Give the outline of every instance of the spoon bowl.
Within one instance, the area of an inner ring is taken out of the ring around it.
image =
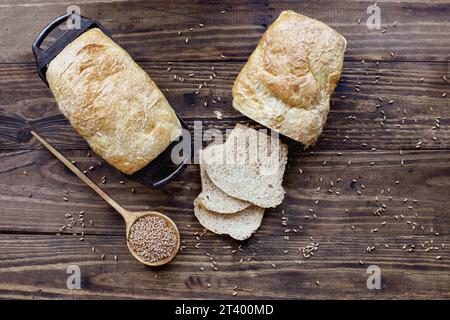
[[[124,216],[126,227],[126,231],[127,245],[130,252],[134,257],[137,260],[143,264],[153,267],[164,265],[173,260],[178,252],[180,245],[180,234],[178,229],[175,223],[167,216],[161,213],[154,211],[132,212],[128,211]],[[175,231],[177,241],[169,256],[161,260],[156,261],[152,262],[144,260],[141,256],[136,253],[132,246],[130,242],[130,231],[134,223],[145,216],[157,217],[164,221],[171,229]]]

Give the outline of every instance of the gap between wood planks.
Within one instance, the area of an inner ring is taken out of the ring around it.
[[[166,64],[170,63],[179,64],[184,64],[182,63],[191,64],[195,63],[204,64],[211,64],[242,63],[242,65],[247,62],[249,57],[241,59],[226,58],[228,59],[215,59],[181,60],[141,60],[133,58],[134,61],[139,64]],[[372,60],[368,59],[364,59],[344,57],[344,63],[359,63],[363,60],[368,64],[379,62],[384,64],[407,63],[411,63],[418,64],[422,63],[441,64],[444,66],[448,65],[450,63],[447,61],[425,60],[412,60],[397,58],[394,60],[374,59]],[[36,61],[27,61],[23,62],[0,62],[0,66],[16,66],[37,67]],[[39,77],[37,71],[36,72],[36,77]]]

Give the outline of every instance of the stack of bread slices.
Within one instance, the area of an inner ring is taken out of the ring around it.
[[[266,208],[275,207],[281,204],[285,194],[282,184],[287,158],[287,146],[277,138],[243,125],[238,124],[229,135],[225,143],[221,144],[212,144],[202,151],[200,157],[200,169],[202,185],[202,191],[194,202],[194,212],[200,223],[207,229],[218,234],[227,234],[238,240],[244,240],[250,237],[260,226]]]

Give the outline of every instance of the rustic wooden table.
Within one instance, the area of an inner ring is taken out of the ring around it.
[[[267,211],[261,227],[251,239],[243,243],[209,233],[196,240],[202,229],[193,214],[192,202],[201,190],[198,165],[190,165],[178,179],[162,189],[152,190],[129,180],[96,157],[59,112],[51,93],[37,75],[31,45],[40,30],[56,17],[64,13],[71,1],[0,0],[0,298],[152,298],[234,298],[238,298],[349,299],[450,298],[450,82],[449,58],[450,54],[450,1],[379,1],[382,23],[380,30],[369,30],[366,25],[368,7],[373,1],[207,1],[77,1],[83,15],[99,19],[113,36],[153,78],[173,106],[192,128],[195,120],[203,121],[203,128],[232,128],[236,122],[255,124],[232,108],[231,87],[236,76],[266,28],[282,10],[290,9],[318,19],[337,29],[349,40],[343,75],[334,96],[327,126],[317,145],[306,152],[300,145],[291,145],[285,179],[286,199],[280,207]],[[87,175],[95,181],[108,180],[101,187],[120,203],[131,210],[156,209],[168,214],[179,225],[185,248],[169,266],[152,270],[136,262],[128,252],[124,237],[124,224],[117,214],[59,162],[30,135],[31,128],[37,131],[82,169],[95,166]],[[81,290],[69,290],[66,285],[68,265],[79,265],[81,272]],[[366,284],[369,265],[379,266],[381,274],[381,290],[369,290]],[[67,223],[66,213],[77,219],[80,211],[85,211],[85,229],[78,225],[58,236],[58,228]],[[320,244],[312,257],[305,259],[299,250],[312,242]],[[283,213],[288,219],[288,226],[281,225]],[[214,110],[223,113],[223,119],[217,119]],[[207,83],[195,96],[198,84]],[[185,78],[184,82],[173,80],[175,76]],[[217,77],[210,81],[213,67]],[[82,230],[86,240],[79,240]],[[218,270],[210,268],[213,260]]]

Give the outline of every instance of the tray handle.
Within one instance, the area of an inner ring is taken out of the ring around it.
[[[44,49],[40,48],[43,42],[52,31],[64,22],[71,18],[73,14],[69,12],[57,18],[46,27],[44,29],[38,36],[31,47],[37,63],[38,73],[41,79],[48,85],[46,74],[48,64],[71,42],[87,30],[96,27],[102,30],[106,35],[110,37],[110,35],[98,21],[80,16],[80,28],[76,29],[68,29],[54,42]]]
[[[190,154],[185,154],[182,162],[176,166],[173,170],[169,172],[163,177],[159,178],[155,177],[157,173],[161,171],[165,167],[167,168],[171,160],[171,155],[173,148],[179,143],[176,141],[172,142],[167,149],[162,152],[158,157],[150,162],[147,166],[131,175],[127,176],[131,179],[148,186],[152,188],[160,188],[167,184],[167,183],[171,181],[183,171],[190,162],[193,152],[192,140],[188,142],[191,144],[191,150]],[[177,115],[183,129],[188,130],[188,127],[184,121]]]

